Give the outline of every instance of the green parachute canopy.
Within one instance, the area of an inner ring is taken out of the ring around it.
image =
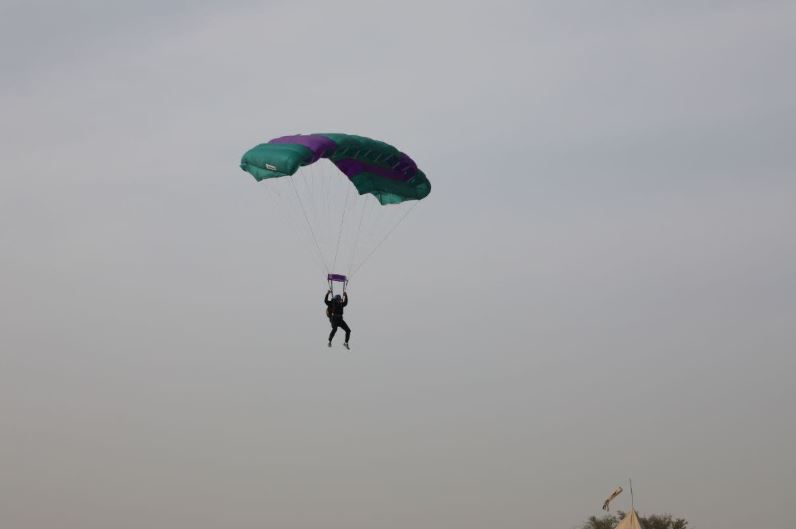
[[[409,200],[421,200],[430,193],[431,185],[425,175],[411,158],[387,143],[361,136],[336,133],[297,135],[280,137],[254,147],[244,154],[240,167],[259,181],[296,174],[300,167],[312,164],[322,158],[327,158],[343,173],[347,176],[360,195],[368,193],[376,197],[382,205],[399,203]]]

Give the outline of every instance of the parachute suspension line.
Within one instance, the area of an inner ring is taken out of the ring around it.
[[[343,227],[347,209],[348,201],[349,196],[351,192],[349,187],[347,191],[345,196],[345,200],[342,212],[337,241],[333,263],[332,268],[334,272],[335,268],[342,236],[343,231]]]
[[[363,261],[359,263],[357,267],[353,270],[349,277],[349,279],[355,275],[359,270],[370,258],[379,248],[382,244],[391,234],[414,209],[420,201],[415,201],[415,203],[409,208],[404,213],[399,219],[390,229]]]
[[[347,263],[346,271],[350,272],[354,262],[356,255],[356,251],[359,243],[360,235],[365,214],[371,201],[366,195],[362,200],[361,213],[359,223],[357,229],[348,264]]]
[[[323,253],[318,242],[311,224],[308,218],[307,214],[300,196],[297,190],[293,181],[293,176],[291,175],[289,176],[291,185],[297,198],[300,205],[306,222],[311,234],[322,263],[328,274],[329,270],[323,257]]]
[[[271,203],[282,213],[277,216],[281,225],[298,237],[306,237],[306,233],[294,222],[295,215],[292,215],[288,208],[286,199],[274,186],[257,186],[265,190],[265,194],[269,196]],[[314,254],[314,250],[308,253],[313,257],[313,261],[322,271],[326,269],[322,260],[319,260],[318,256]]]
[[[318,209],[315,205],[314,186],[312,181],[315,171],[308,171],[302,172],[302,177],[298,180],[303,184],[304,190],[300,193],[305,199],[307,203],[306,205],[302,203],[302,207],[306,207],[307,216],[309,220],[309,224],[312,228],[313,234],[319,225],[317,218],[317,213]],[[323,241],[322,236],[319,235],[319,241]],[[324,258],[324,264],[326,261],[325,256]]]
[[[311,166],[318,166],[318,172],[320,179],[320,190],[319,213],[324,226],[328,226],[329,214],[329,202],[328,198],[329,194],[329,189],[330,173],[327,165],[324,160],[320,160]]]

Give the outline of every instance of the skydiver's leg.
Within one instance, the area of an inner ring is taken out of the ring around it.
[[[345,322],[344,320],[340,320],[339,326],[345,331],[345,343],[348,343],[350,337],[351,331],[349,327]]]
[[[331,342],[336,333],[338,326],[338,322],[332,319],[330,319],[330,320],[332,327],[331,333],[330,333],[328,342]]]

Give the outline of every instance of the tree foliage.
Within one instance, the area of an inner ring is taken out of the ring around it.
[[[654,514],[646,516],[639,515],[639,521],[644,529],[688,529],[688,522],[683,518],[676,518],[668,514]],[[627,514],[622,511],[618,511],[618,516],[608,514],[600,517],[592,516],[583,524],[580,529],[614,529],[618,524]]]
[[[581,529],[614,529],[619,521],[616,516],[610,515],[599,516],[601,517],[591,516],[581,527]]]

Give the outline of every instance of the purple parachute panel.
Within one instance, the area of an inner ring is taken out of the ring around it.
[[[322,135],[313,134],[307,135],[295,135],[276,138],[269,141],[270,144],[295,144],[304,146],[311,150],[313,154],[312,160],[306,163],[313,163],[336,149],[337,145],[333,140]]]

